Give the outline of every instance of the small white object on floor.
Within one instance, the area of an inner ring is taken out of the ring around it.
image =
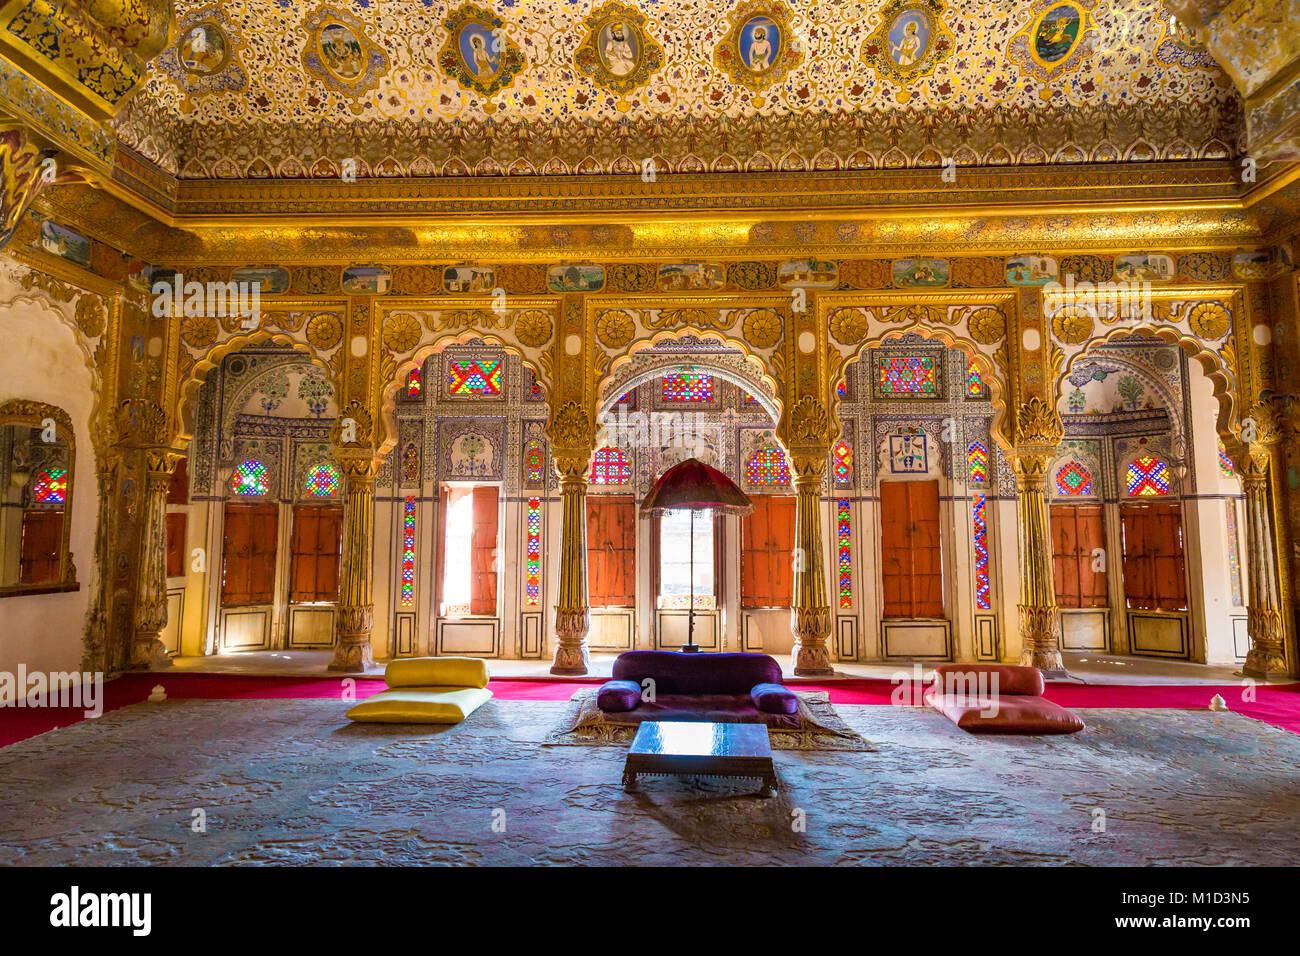
[[[1214,711],[1226,711],[1228,708],[1224,699],[1221,695],[1217,694],[1211,699],[1209,706],[1209,710]]]
[[[155,685],[148,698],[149,702],[155,703],[164,702],[167,698],[163,685]]]

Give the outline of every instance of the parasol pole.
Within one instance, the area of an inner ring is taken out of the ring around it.
[[[688,620],[688,641],[686,647],[687,652],[691,652],[693,648],[694,602],[693,598],[694,586],[694,545],[693,540],[694,518],[694,507],[690,511],[690,531],[689,536],[690,546],[690,590]]]

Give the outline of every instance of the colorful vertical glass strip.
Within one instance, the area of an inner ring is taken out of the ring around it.
[[[968,469],[970,481],[982,483],[988,481],[989,471],[989,454],[986,445],[980,441],[975,441],[968,448]]]
[[[1093,479],[1090,472],[1084,465],[1077,461],[1069,461],[1056,472],[1055,483],[1058,494],[1066,496],[1087,496],[1093,494]]]
[[[848,498],[838,499],[837,513],[838,568],[839,572],[839,606],[846,609],[852,607],[852,545],[851,506]]]
[[[416,500],[414,496],[405,497],[403,509],[403,552],[401,570],[401,607],[410,608],[415,606]]]
[[[419,368],[411,370],[408,374],[406,388],[406,397],[409,399],[418,399],[422,393],[422,374]]]
[[[982,396],[984,391],[984,386],[980,373],[976,364],[973,359],[968,361],[967,378],[967,392],[968,396],[977,398]]]
[[[878,366],[878,391],[884,397],[899,395],[915,395],[930,396],[938,394],[937,361],[934,356],[893,356],[882,358]]]
[[[1129,464],[1125,481],[1129,496],[1167,496],[1170,490],[1168,468],[1163,460],[1153,455],[1144,455]]]
[[[680,373],[665,376],[662,385],[662,399],[666,402],[707,402],[713,399],[713,377],[706,374],[694,373]]]
[[[1218,457],[1219,469],[1222,476],[1226,478],[1232,478],[1236,477],[1233,463],[1228,455],[1221,437],[1218,441]]]
[[[977,609],[986,610],[991,608],[987,514],[987,499],[985,495],[974,495],[973,504],[974,544],[975,558],[975,597]]]
[[[1230,583],[1233,606],[1244,606],[1242,574],[1240,555],[1240,547],[1237,523],[1237,501],[1229,499],[1225,502],[1226,508],[1226,525]]]
[[[503,362],[499,359],[493,360],[452,360],[448,362],[450,394],[455,395],[497,395],[501,393]]]
[[[790,472],[783,453],[778,447],[768,445],[760,447],[753,452],[746,463],[745,472],[747,481],[754,485],[784,485],[790,482]]]
[[[541,576],[540,555],[541,533],[541,502],[539,497],[528,498],[525,582],[525,603],[529,606],[536,606],[540,604],[540,586]]]
[[[602,447],[595,452],[591,470],[590,483],[604,485],[619,485],[628,483],[632,476],[631,463],[626,453],[621,449],[613,447]]]
[[[850,483],[852,478],[852,450],[847,442],[840,440],[832,450],[832,469],[834,478],[837,484],[846,485]]]
[[[67,470],[63,468],[52,468],[40,472],[31,486],[30,501],[34,503],[51,504],[61,504],[66,502],[67,486]]]
[[[837,384],[836,389],[837,398],[843,399],[847,397],[847,384],[845,379],[840,379]]]

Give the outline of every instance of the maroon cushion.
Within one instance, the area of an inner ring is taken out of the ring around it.
[[[603,684],[597,694],[597,705],[601,710],[609,712],[625,712],[635,710],[641,701],[641,686],[635,682],[624,680],[611,680]]]
[[[794,714],[797,710],[797,697],[794,692],[779,684],[764,683],[753,686],[750,695],[755,707],[761,712],[774,714]]]
[[[781,667],[773,657],[762,654],[728,653],[706,653],[686,654],[669,651],[632,651],[621,654],[614,663],[612,674],[614,679],[632,681],[639,685],[647,678],[654,680],[655,694],[749,694],[754,685],[764,683],[779,684],[781,680]]]
[[[932,706],[962,729],[974,734],[1064,734],[1077,732],[1086,728],[1084,722],[1072,712],[1042,697],[1021,695],[999,696],[996,700],[986,696],[934,694],[928,699]]]
[[[938,684],[934,691],[943,694],[985,694],[1042,696],[1045,692],[1045,684],[1041,671],[1033,667],[990,664],[943,664],[935,666],[935,673]]]

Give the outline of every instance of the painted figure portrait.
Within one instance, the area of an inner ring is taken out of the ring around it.
[[[636,30],[623,21],[616,21],[603,28],[598,39],[599,48],[603,62],[607,69],[616,76],[626,76],[636,68],[639,55],[639,40]]]
[[[740,39],[740,52],[746,66],[752,71],[761,72],[771,67],[780,48],[781,39],[778,26],[767,16],[755,16],[745,23],[741,30]]]
[[[341,24],[333,23],[323,27],[320,36],[320,46],[322,60],[328,69],[342,79],[349,80],[359,77],[365,69],[365,62],[360,43],[351,30]]]
[[[185,69],[193,73],[208,75],[216,72],[224,65],[227,54],[227,48],[225,37],[215,25],[204,23],[191,28],[178,42],[178,51],[180,62]]]
[[[900,67],[913,67],[919,62],[928,48],[931,30],[928,16],[920,10],[909,9],[899,13],[891,25],[888,33],[890,58]]]
[[[1055,63],[1068,55],[1078,39],[1081,25],[1079,10],[1069,3],[1058,6],[1048,11],[1039,21],[1034,36],[1034,48],[1039,58],[1048,63]]]
[[[478,24],[469,24],[462,29],[459,38],[459,48],[467,68],[480,81],[488,81],[497,73],[500,65],[499,43],[492,31]]]

